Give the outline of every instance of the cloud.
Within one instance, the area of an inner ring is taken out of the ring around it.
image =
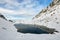
[[[27,17],[31,18],[41,11],[44,7],[45,6],[42,2],[41,0],[0,0],[0,13],[4,13],[2,14],[9,16],[9,14],[11,18],[13,14],[13,16],[15,16],[19,15],[18,16],[20,15],[20,18],[24,18],[22,17],[26,18],[24,17],[28,18]],[[46,1],[47,0],[45,0],[45,1]]]
[[[19,12],[16,12],[16,11],[3,8],[0,8],[0,13],[6,14],[10,14],[14,15],[15,14],[19,14]]]
[[[31,13],[35,13],[27,10],[25,10],[23,9],[18,11],[14,10],[4,9],[6,8],[0,8],[0,13],[12,15],[20,15],[18,14],[23,15],[34,15]]]
[[[24,17],[28,18],[26,17],[32,17],[34,14],[35,13],[27,10],[22,10],[18,11],[6,9],[4,8],[0,8],[0,13],[4,14],[8,19],[12,18],[12,20],[15,16],[16,19],[18,17],[19,19],[19,17],[23,19],[23,17],[26,18]],[[28,12],[27,13],[27,11],[28,11]]]
[[[37,7],[42,5],[38,5],[38,2],[35,2],[38,0],[22,0],[24,1],[18,0],[0,0],[0,4],[4,4],[4,8],[15,10],[28,9],[32,9],[34,6],[36,8]]]

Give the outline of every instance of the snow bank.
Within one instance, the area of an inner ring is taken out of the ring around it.
[[[0,40],[60,40],[60,35],[59,37],[60,33],[54,34],[24,34],[16,32],[16,30],[14,26],[12,25],[14,24],[1,18],[0,19]]]

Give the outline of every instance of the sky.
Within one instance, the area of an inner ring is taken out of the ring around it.
[[[44,8],[48,6],[52,1],[53,0],[0,0],[0,13],[2,13],[7,19],[12,20],[30,20],[37,14]]]

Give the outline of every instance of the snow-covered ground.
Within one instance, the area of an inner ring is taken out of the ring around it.
[[[14,23],[8,21],[2,18],[0,18],[0,40],[60,40],[60,33],[52,34],[28,34],[18,33],[16,29],[13,25]],[[60,27],[57,27],[58,30]]]
[[[52,7],[48,10],[48,11],[44,13],[40,16],[38,17],[40,18],[36,18],[32,21],[34,25],[35,22],[35,24],[44,25],[48,27],[54,28],[59,31],[59,33],[51,34],[28,34],[18,33],[14,25],[14,23],[8,21],[0,17],[0,40],[60,40],[60,5],[56,5]],[[26,23],[32,23],[30,21]],[[24,23],[26,22],[22,22],[20,23]],[[18,22],[17,21],[17,23],[18,23]]]

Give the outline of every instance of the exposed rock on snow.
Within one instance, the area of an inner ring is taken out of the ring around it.
[[[3,16],[0,12],[0,17],[6,20],[7,20],[4,16],[4,14]]]

